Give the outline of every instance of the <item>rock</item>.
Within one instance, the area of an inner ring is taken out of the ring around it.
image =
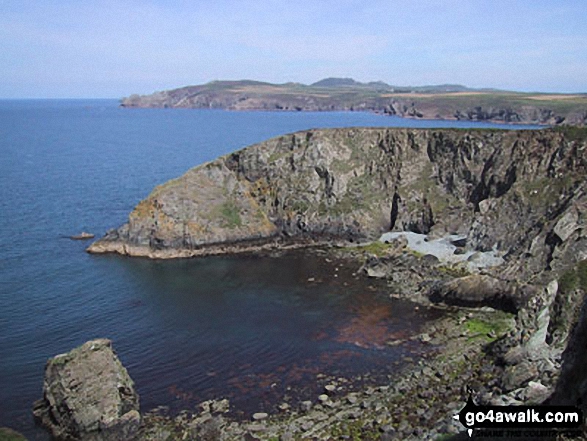
[[[303,412],[307,412],[311,410],[313,403],[310,401],[303,401],[300,403],[300,407]]]
[[[522,397],[525,403],[530,404],[541,404],[550,396],[551,390],[539,382],[530,381],[527,386],[522,393]]]
[[[579,221],[579,217],[578,213],[574,210],[569,211],[562,216],[556,224],[553,231],[561,240],[563,242],[567,241],[570,236],[578,229],[582,228],[582,225],[578,223]]]
[[[373,278],[385,278],[387,274],[385,268],[379,267],[369,267],[365,270],[366,272],[368,277]]]
[[[91,340],[66,354],[62,354],[49,359],[45,368],[44,398],[35,403],[33,413],[43,426],[50,430],[54,437],[76,440],[129,440],[135,438],[141,422],[139,411],[139,398],[134,389],[134,383],[112,349],[111,341],[106,339]]]
[[[503,389],[506,391],[511,391],[524,386],[532,379],[536,378],[538,372],[534,364],[529,361],[525,360],[516,365],[506,367],[502,381]]]
[[[332,384],[329,384],[324,387],[324,388],[327,393],[331,393],[335,391],[336,390],[336,386]]]
[[[5,427],[0,427],[0,441],[26,441],[26,439],[23,435],[16,431],[12,429]]]
[[[430,336],[426,333],[424,333],[420,335],[419,338],[422,343],[428,343],[432,340]]]
[[[515,312],[525,304],[530,294],[524,289],[513,283],[504,281],[485,275],[474,274],[438,283],[431,287],[428,294],[430,300],[437,303],[442,302],[452,305],[463,306],[488,306],[510,312]]]
[[[228,399],[221,399],[223,400],[218,400],[212,401],[210,408],[211,412],[214,413],[225,413],[229,412],[230,404]]]
[[[260,421],[265,419],[268,418],[268,414],[264,412],[253,413],[252,419],[256,421]]]
[[[79,234],[70,236],[70,239],[75,240],[86,240],[91,239],[95,237],[95,235],[87,232],[82,232]]]
[[[329,396],[325,394],[322,394],[318,396],[318,400],[322,403],[329,401]]]
[[[435,265],[439,263],[440,263],[440,259],[436,256],[431,254],[427,254],[421,257],[421,262],[424,264],[431,265]]]

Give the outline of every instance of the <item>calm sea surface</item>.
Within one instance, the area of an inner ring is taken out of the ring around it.
[[[85,254],[86,242],[71,241],[62,237],[88,230],[99,236],[123,223],[131,209],[157,185],[178,176],[191,167],[247,145],[288,132],[319,127],[367,126],[453,127],[494,127],[498,125],[408,120],[363,113],[282,113],[197,110],[119,109],[115,100],[25,100],[0,102],[0,426],[10,426],[37,440],[46,438],[43,431],[35,427],[30,412],[32,402],[41,396],[45,360],[99,336],[110,338],[136,384],[144,410],[163,404],[177,410],[213,397],[229,397],[238,414],[269,409],[281,400],[288,387],[309,394],[317,374],[344,376],[389,371],[394,362],[421,349],[416,346],[388,347],[384,341],[413,334],[433,313],[415,312],[412,304],[390,303],[382,288],[351,277],[352,269],[337,269],[321,255],[296,253],[278,257],[210,258],[167,262]]]

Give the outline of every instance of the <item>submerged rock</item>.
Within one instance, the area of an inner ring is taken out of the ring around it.
[[[5,427],[0,427],[0,441],[26,441],[26,439],[23,435],[12,429]]]
[[[48,360],[45,368],[44,397],[35,403],[33,413],[37,420],[50,431],[55,438],[67,440],[109,441],[133,439],[139,428],[141,420],[139,412],[139,398],[134,389],[134,383],[114,352],[110,339],[96,339],[88,342],[66,354],[58,355]]]
[[[94,238],[95,236],[94,234],[83,231],[79,234],[70,236],[70,239],[75,240],[86,240]]]

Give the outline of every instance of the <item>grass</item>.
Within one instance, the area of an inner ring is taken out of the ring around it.
[[[578,263],[575,268],[573,268],[563,273],[559,279],[559,288],[561,292],[565,294],[573,291],[576,289],[581,289],[587,292],[587,259]]]
[[[497,312],[494,318],[493,316],[491,321],[486,319],[472,318],[464,322],[464,327],[470,335],[469,340],[481,339],[489,343],[494,341],[498,338],[506,333],[510,328],[510,319],[513,315],[503,312]]]
[[[582,141],[587,139],[587,128],[583,127],[569,126],[559,126],[554,128],[555,131],[563,134],[566,139],[574,141]]]
[[[379,241],[375,241],[368,244],[357,247],[352,248],[348,248],[348,249],[361,252],[372,254],[380,257],[385,255],[392,246]]]
[[[225,201],[220,208],[220,214],[223,219],[225,226],[229,228],[234,228],[242,226],[242,221],[240,215],[239,209],[233,201]]]

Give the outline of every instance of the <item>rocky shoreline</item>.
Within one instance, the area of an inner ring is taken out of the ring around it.
[[[169,415],[164,408],[141,414],[139,427],[133,418],[134,435],[127,439],[156,440],[211,439],[229,440],[360,439],[376,440],[407,439],[433,440],[458,435],[464,428],[451,417],[462,408],[471,393],[478,404],[509,405],[541,403],[552,396],[560,376],[563,345],[548,345],[545,341],[545,311],[549,310],[559,289],[555,279],[533,297],[533,302],[513,313],[501,311],[484,305],[485,298],[475,308],[450,306],[443,303],[435,303],[447,313],[415,338],[431,347],[432,351],[420,360],[412,360],[386,382],[357,389],[352,387],[353,379],[319,377],[316,381],[324,390],[312,400],[298,402],[285,398],[276,413],[256,412],[250,420],[234,419],[229,401],[221,399],[201,403],[198,409],[189,409],[177,415]],[[435,286],[425,282],[431,280],[450,282],[462,278],[457,264],[446,265],[425,255],[417,255],[407,247],[407,241],[327,248],[327,255],[354,265],[365,280],[375,275],[370,269],[380,267],[376,278],[387,281],[391,297],[407,298],[424,306],[430,306]],[[394,290],[398,282],[406,288],[401,291]],[[102,433],[97,439],[110,439]],[[483,276],[476,272],[468,276]]]
[[[201,412],[173,417],[155,413],[144,415],[140,439],[433,439],[451,435],[462,428],[450,416],[467,401],[469,387],[478,404],[509,405],[540,403],[578,406],[587,411],[587,375],[584,369],[587,351],[587,186],[587,131],[577,128],[534,131],[373,129],[357,128],[309,131],[286,135],[240,150],[190,170],[183,176],[159,186],[131,212],[128,222],[91,245],[88,251],[158,258],[190,257],[215,253],[272,252],[285,248],[329,244],[328,253],[341,259],[350,259],[364,276],[385,282],[390,296],[425,305],[445,305],[448,316],[418,338],[440,348],[438,354],[398,373],[394,380],[354,393],[332,380],[324,392],[309,403],[284,406],[284,412],[269,416],[260,411],[252,421],[236,421],[224,414],[227,404],[204,404]]]

